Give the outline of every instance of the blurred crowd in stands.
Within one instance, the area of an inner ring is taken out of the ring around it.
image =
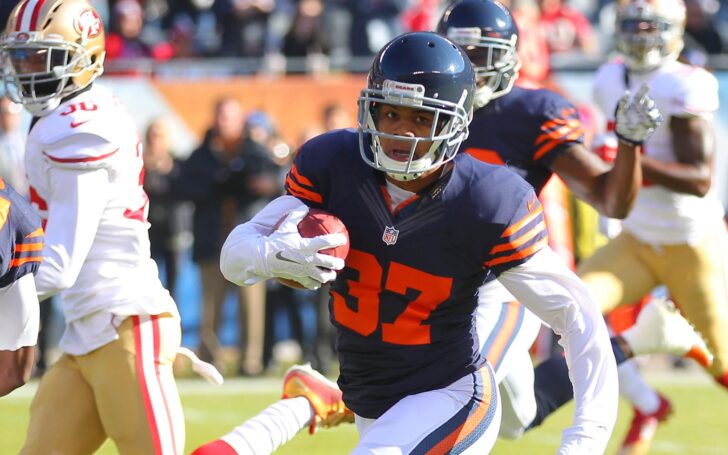
[[[392,37],[405,31],[432,29],[448,0],[90,0],[102,17],[107,29],[107,60],[112,71],[131,71],[123,62],[132,59],[145,59],[155,63],[191,58],[242,58],[254,59],[250,65],[236,68],[235,72],[327,72],[334,62],[350,62],[363,57],[361,65],[346,66],[350,69],[365,71],[374,52]],[[614,2],[605,0],[514,0],[506,2],[519,17],[522,34],[528,24],[528,32],[541,35],[556,64],[600,59],[610,51],[614,14]],[[697,63],[724,52],[728,35],[728,4],[714,0],[687,0],[687,51]],[[0,20],[4,22],[17,0],[4,0],[0,5]],[[231,71],[230,65],[221,65],[216,69],[222,73]],[[194,74],[194,68],[187,66],[185,70]]]

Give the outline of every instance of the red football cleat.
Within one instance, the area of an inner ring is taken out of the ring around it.
[[[660,403],[658,408],[654,413],[648,414],[643,414],[634,408],[634,416],[627,434],[618,452],[618,455],[642,455],[647,454],[650,448],[652,440],[656,432],[659,423],[664,421],[669,417],[672,412],[672,407],[670,402],[663,396],[659,394]]]
[[[294,365],[285,373],[283,388],[283,398],[305,397],[311,405],[315,415],[308,430],[313,435],[317,426],[330,427],[335,426],[342,422],[353,422],[354,418],[353,413],[347,408],[342,399],[342,393],[338,386],[313,369],[308,365]]]

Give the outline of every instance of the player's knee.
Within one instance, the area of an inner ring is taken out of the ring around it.
[[[28,379],[23,378],[22,375],[13,375],[9,376],[3,376],[0,380],[0,397],[4,396],[8,394],[14,390],[22,386],[26,383]]]
[[[26,370],[21,368],[3,368],[2,374],[0,374],[0,397],[4,396],[27,383],[30,378],[30,370]]]

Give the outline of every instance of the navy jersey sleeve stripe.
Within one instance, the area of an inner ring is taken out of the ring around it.
[[[538,160],[559,146],[566,143],[573,142],[583,142],[584,138],[584,129],[576,108],[570,107],[561,109],[558,114],[554,115],[543,123],[540,128],[541,133],[534,143],[534,151],[533,159]]]
[[[520,216],[505,229],[498,243],[492,247],[484,264],[488,268],[496,266],[501,271],[524,262],[547,244],[548,240],[547,230],[542,207],[535,194],[531,192],[530,199],[522,204],[526,206],[525,215],[523,210],[519,210]]]
[[[285,184],[285,188],[289,194],[296,197],[300,199],[304,199],[317,204],[321,204],[323,201],[321,195],[313,191],[304,188],[295,182],[290,173],[286,178]]]
[[[298,198],[306,200],[316,204],[322,204],[323,200],[322,196],[316,190],[313,183],[299,172],[295,162],[285,179],[285,188],[289,194]]]

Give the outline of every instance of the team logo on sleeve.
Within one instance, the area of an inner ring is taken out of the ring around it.
[[[382,238],[385,244],[390,245],[394,245],[396,242],[399,234],[399,230],[398,230],[393,227],[386,226]]]

